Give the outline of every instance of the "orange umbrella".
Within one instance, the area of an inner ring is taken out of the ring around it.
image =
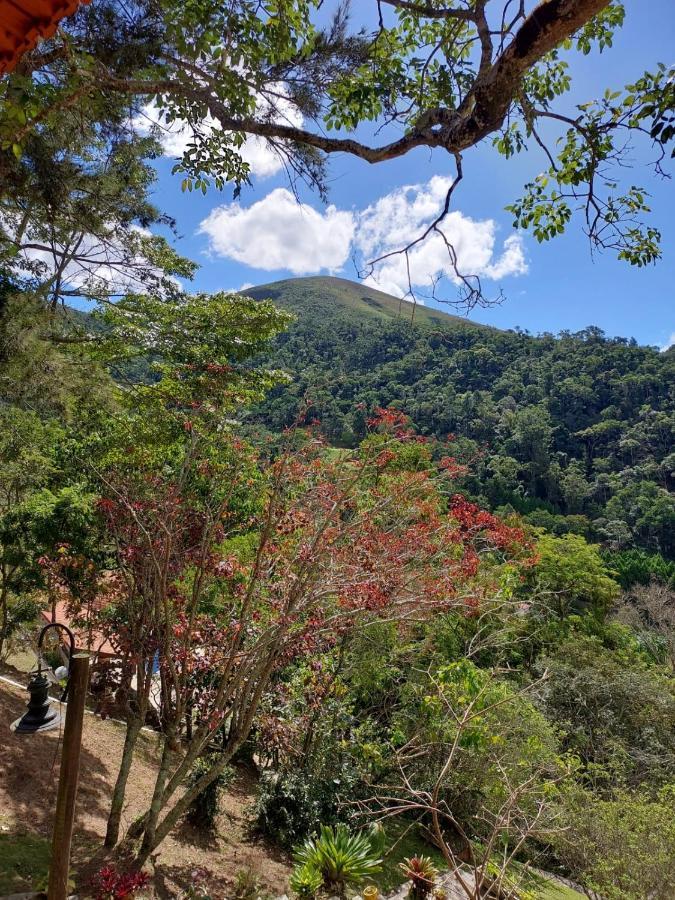
[[[52,37],[61,19],[74,13],[80,4],[90,0],[0,0],[0,74],[8,73],[13,69],[23,54],[35,47],[39,40]]]

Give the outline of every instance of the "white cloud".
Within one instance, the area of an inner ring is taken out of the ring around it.
[[[499,280],[507,276],[522,275],[528,273],[528,266],[525,257],[523,240],[521,235],[513,234],[506,238],[503,244],[503,252],[493,263],[486,267],[485,273],[490,279]]]
[[[675,345],[675,331],[671,333],[671,334],[664,344],[660,348],[663,353],[671,347]]]
[[[403,296],[409,289],[409,280],[416,287],[430,286],[437,278],[448,277],[457,283],[447,241],[456,255],[458,271],[467,275],[477,275],[493,280],[528,272],[521,235],[511,235],[504,241],[502,254],[494,258],[497,225],[492,219],[477,221],[457,211],[451,211],[439,226],[443,235],[433,232],[423,241],[411,248],[407,257],[399,252],[377,264],[368,280],[370,284],[395,295]],[[354,242],[365,262],[402,249],[418,238],[441,212],[451,180],[435,175],[427,184],[404,186],[383,197],[360,214]]]
[[[408,277],[416,289],[429,288],[437,279],[446,277],[457,283],[448,244],[452,247],[460,273],[497,281],[506,277],[525,274],[528,270],[522,237],[513,233],[504,240],[501,250],[497,249],[497,225],[492,219],[475,220],[457,211],[449,212],[440,227],[445,238],[435,231],[410,250],[407,257],[399,251],[419,237],[441,212],[451,180],[435,175],[427,183],[397,188],[360,212],[342,211],[331,205],[320,213],[307,204],[300,204],[288,190],[278,188],[246,209],[236,202],[218,207],[201,223],[200,232],[209,236],[211,252],[263,270],[287,270],[295,274],[310,274],[324,270],[338,272],[353,254],[363,269],[370,260],[392,253],[389,257],[376,264],[366,280],[367,284],[396,296],[404,296],[409,290]]]
[[[141,113],[134,117],[133,124],[139,133],[148,134],[154,124],[161,128],[160,141],[165,156],[180,159],[195,136],[195,129],[183,120],[167,123],[153,101],[143,107]],[[238,151],[242,158],[249,164],[251,173],[260,178],[266,178],[278,173],[283,167],[282,160],[265,139],[255,136],[247,136],[243,145]],[[274,109],[261,98],[258,103],[258,109],[262,116],[282,124],[298,127],[303,125],[303,118],[295,106],[283,96],[283,85],[275,85],[278,95],[275,99]],[[217,121],[209,114],[199,125],[198,131],[205,137],[219,127]]]
[[[200,225],[199,232],[208,235],[211,252],[264,271],[287,270],[297,275],[327,270],[331,272],[339,271],[347,261],[354,232],[354,218],[351,212],[339,211],[333,206],[329,206],[322,212],[318,212],[309,205],[299,203],[287,189],[278,188],[248,208],[242,207],[238,202],[216,207]]]

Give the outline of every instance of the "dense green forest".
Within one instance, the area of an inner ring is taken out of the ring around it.
[[[351,448],[364,438],[367,418],[376,407],[396,406],[407,414],[423,434],[442,438],[452,433],[457,456],[471,467],[462,487],[480,502],[500,511],[516,510],[532,523],[558,534],[574,532],[619,551],[635,546],[672,558],[675,553],[675,364],[675,353],[637,345],[635,340],[606,336],[593,326],[580,332],[534,336],[522,331],[500,331],[422,307],[417,308],[357,284],[338,279],[310,278],[268,284],[248,291],[251,296],[268,297],[297,316],[293,325],[276,339],[273,352],[266,360],[292,374],[292,383],[275,388],[260,407],[260,420],[274,432],[294,424],[306,403],[332,443]]]

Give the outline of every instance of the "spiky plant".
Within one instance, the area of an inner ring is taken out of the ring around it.
[[[422,855],[418,855],[404,859],[399,865],[405,876],[410,880],[411,884],[409,895],[414,900],[424,900],[431,892],[434,886],[435,880],[439,873],[433,862],[429,857]]]
[[[294,894],[298,894],[299,900],[310,900],[317,895],[323,886],[323,876],[317,868],[309,863],[304,863],[295,867],[291,876],[290,887]]]
[[[312,900],[316,895],[323,885],[323,875],[313,864],[305,863],[295,867],[290,879],[290,889],[302,900]]]
[[[368,835],[361,833],[352,833],[345,824],[338,824],[335,828],[322,825],[318,838],[310,838],[293,853],[298,866],[309,866],[320,872],[325,888],[337,888],[342,894],[347,884],[359,884],[367,877],[381,870],[381,860],[374,852]]]

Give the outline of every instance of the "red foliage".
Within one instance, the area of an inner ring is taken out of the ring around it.
[[[390,462],[396,458],[396,454],[390,450],[382,450],[378,455],[375,461],[375,465],[379,468],[385,468],[388,464]]]
[[[392,434],[398,439],[415,438],[415,433],[411,426],[411,421],[409,417],[399,410],[390,407],[388,408],[376,407],[373,416],[367,419],[367,424],[370,428]]]
[[[96,626],[106,631],[127,662],[128,682],[158,667],[163,727],[180,736],[187,716],[203,743],[227,720],[231,741],[241,743],[251,725],[253,710],[272,688],[275,673],[294,660],[316,658],[353,628],[377,619],[406,624],[452,608],[471,616],[480,614],[485,582],[477,578],[486,552],[521,555],[525,540],[522,530],[511,526],[457,494],[446,500],[448,481],[467,470],[451,456],[440,457],[434,446],[422,455],[422,471],[388,467],[404,442],[418,442],[408,418],[398,410],[377,409],[368,424],[382,433],[375,453],[331,454],[311,430],[289,436],[291,448],[269,462],[259,461],[263,497],[244,514],[230,498],[229,485],[251,486],[251,468],[238,463],[243,454],[232,445],[235,466],[224,475],[218,457],[195,457],[192,473],[181,482],[176,474],[144,473],[132,469],[111,475],[114,489],[99,503],[99,512],[114,545],[119,568],[106,585],[116,613],[102,616]],[[269,752],[283,752],[288,739],[272,711],[260,724]],[[250,546],[241,554],[222,548],[226,538],[251,536]],[[313,695],[324,695],[318,673]]]
[[[149,875],[143,872],[129,872],[121,873],[111,864],[100,869],[92,878],[91,885],[95,900],[123,900],[134,897],[137,893],[149,883]]]
[[[450,498],[449,510],[452,516],[458,522],[464,537],[477,537],[482,535],[487,543],[496,549],[511,551],[528,546],[523,529],[519,527],[509,526],[500,518],[482,509],[478,505],[466,500],[463,496],[457,494]]]
[[[456,458],[449,456],[443,456],[438,465],[440,470],[450,477],[455,478],[468,474],[468,467],[457,462]]]

